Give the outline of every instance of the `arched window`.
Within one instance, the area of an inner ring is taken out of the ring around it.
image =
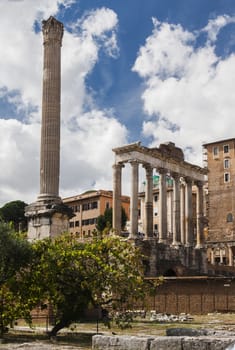
[[[227,222],[233,222],[233,217],[232,213],[228,213],[227,216]]]

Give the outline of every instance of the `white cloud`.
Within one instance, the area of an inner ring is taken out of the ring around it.
[[[222,15],[224,16],[219,16],[213,19],[209,20],[207,25],[201,30],[205,32],[206,32],[208,36],[208,40],[212,42],[215,42],[217,38],[217,36],[222,28],[231,23],[235,23],[235,18],[234,16]]]
[[[181,25],[173,25],[166,23],[154,22],[154,28],[151,36],[147,38],[145,45],[141,48],[133,68],[144,80],[145,88],[142,96],[144,104],[144,110],[148,116],[143,124],[143,134],[153,139],[150,146],[155,146],[161,142],[172,141],[185,150],[187,158],[193,162],[201,163],[202,143],[234,136],[233,131],[235,124],[234,114],[235,104],[233,93],[233,77],[235,73],[235,56],[231,55],[223,59],[217,56],[215,50],[215,43],[210,41],[216,39],[220,28],[235,20],[227,16],[216,19],[200,31],[193,33],[188,32]],[[196,48],[194,44],[201,33],[207,31],[210,39]]]
[[[42,70],[42,32],[35,33],[34,26],[35,21],[40,22],[52,15],[56,15],[60,5],[68,7],[75,1],[69,0],[43,0],[39,2],[30,0],[22,1],[8,1],[0,3],[0,42],[4,50],[0,57],[1,74],[0,79],[0,98],[4,98],[22,113],[22,120],[16,120],[14,115],[0,115],[0,158],[2,171],[0,175],[0,205],[11,200],[20,199],[29,203],[35,200],[39,192],[39,163],[41,92]],[[99,188],[111,188],[112,164],[113,160],[112,147],[126,143],[127,131],[117,120],[114,114],[109,111],[102,111],[97,109],[86,85],[86,78],[91,72],[99,58],[99,50],[104,50],[108,55],[115,57],[118,52],[116,37],[117,17],[115,13],[108,9],[103,8],[87,14],[79,23],[78,31],[78,22],[70,33],[65,30],[62,49],[62,94],[61,181],[61,196],[73,195],[92,187]]]

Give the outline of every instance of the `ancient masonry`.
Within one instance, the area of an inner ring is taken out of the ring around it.
[[[114,186],[113,191],[113,226],[117,233],[120,234],[121,200],[122,169],[128,162],[131,166],[132,182],[131,190],[130,211],[130,234],[129,239],[131,239],[141,246],[146,255],[146,274],[150,276],[171,273],[177,275],[204,274],[207,272],[206,257],[206,251],[204,246],[203,227],[204,214],[203,207],[203,187],[207,170],[198,166],[189,163],[184,160],[184,155],[181,149],[177,147],[172,143],[163,144],[158,148],[149,148],[142,146],[139,142],[113,149],[115,155],[115,159],[113,181]],[[139,240],[138,235],[138,177],[140,163],[144,167],[146,174],[144,240]],[[155,168],[159,174],[159,230],[157,239],[153,233],[153,171]],[[171,177],[173,181],[172,237],[168,237],[167,210],[167,199],[166,176]],[[196,186],[196,230],[194,230],[192,223],[192,185]]]
[[[25,215],[28,217],[28,236],[29,240],[40,239],[57,235],[64,231],[68,231],[68,222],[71,212],[63,203],[59,195],[60,156],[60,108],[61,74],[61,49],[63,33],[63,24],[51,16],[47,21],[43,21],[42,26],[44,51],[43,74],[42,116],[41,133],[41,148],[40,171],[40,193],[36,202],[29,205],[26,209]]]

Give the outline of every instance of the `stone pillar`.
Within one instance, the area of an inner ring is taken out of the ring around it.
[[[172,173],[173,181],[173,240],[172,244],[175,245],[179,245],[180,241],[180,175],[176,173],[174,173],[173,175]]]
[[[130,238],[136,238],[138,231],[138,185],[139,181],[138,170],[139,163],[137,161],[133,160],[134,161],[130,161],[132,173],[131,195],[130,206]]]
[[[211,264],[214,265],[215,263],[215,258],[214,249],[212,246],[211,251]]]
[[[223,250],[220,246],[220,264],[223,264]]]
[[[44,41],[43,80],[42,113],[41,138],[40,182],[40,193],[36,202],[32,203],[26,207],[25,215],[28,219],[28,239],[31,241],[44,238],[57,236],[62,233],[68,231],[69,225],[69,220],[73,215],[72,209],[64,205],[59,195],[60,149],[60,113],[61,67],[61,48],[63,33],[63,24],[51,16],[47,21],[43,21],[42,28]]]
[[[185,192],[185,231],[186,241],[186,245],[189,246],[193,244],[193,236],[192,217],[192,179],[190,178],[185,178],[186,183]]]
[[[196,237],[197,239],[196,248],[202,248],[203,238],[203,225],[202,221],[203,217],[203,184],[202,182],[198,182],[196,183],[197,187],[196,206],[196,217],[197,223],[196,221],[197,227],[196,225],[197,232]]]
[[[229,262],[229,266],[234,266],[233,259],[233,254],[231,246],[228,246],[228,252]]]
[[[180,188],[180,232],[181,236],[180,240],[183,245],[185,244],[185,184],[183,183],[181,183]]]
[[[145,165],[144,167],[146,171],[146,181],[145,200],[145,224],[144,231],[146,239],[154,237],[153,236],[153,170],[151,166],[149,165]]]
[[[57,198],[59,194],[60,157],[60,104],[61,82],[61,49],[63,33],[63,24],[51,16],[47,21],[43,21],[42,27],[44,43],[43,80],[42,112],[41,141],[40,179],[40,194],[38,198],[44,200]]]
[[[123,165],[121,164],[114,164],[113,167],[113,219],[113,223],[112,225],[115,230],[116,234],[120,235],[121,231],[121,196],[122,192],[121,188],[122,184],[122,169]]]
[[[160,176],[159,181],[159,242],[166,242],[167,236],[167,196],[166,177],[166,169],[162,168],[158,170]]]

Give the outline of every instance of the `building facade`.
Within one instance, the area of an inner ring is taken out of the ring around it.
[[[112,207],[113,195],[112,191],[98,190],[91,190],[79,195],[66,198],[63,199],[63,203],[70,207],[74,213],[74,217],[70,219],[69,226],[69,231],[73,234],[82,239],[84,239],[92,236],[96,228],[97,220],[98,216],[103,215],[105,210]],[[127,196],[122,196],[121,202],[126,214],[129,220],[129,214],[130,198]]]
[[[235,139],[233,138],[210,143],[204,144],[204,151],[205,161],[208,168],[208,233],[207,237],[208,257],[208,261],[213,265],[225,265],[234,266],[235,246],[235,164]]]

